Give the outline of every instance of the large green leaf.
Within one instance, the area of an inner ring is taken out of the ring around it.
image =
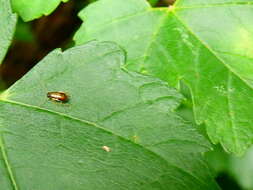
[[[0,132],[1,136],[0,181],[4,181],[4,190],[25,190],[30,189],[53,190],[58,189],[65,190],[104,189],[117,190],[121,189],[142,190],[154,189],[189,190],[218,189],[202,156],[202,152],[209,150],[209,143],[190,124],[185,122],[176,114],[175,110],[183,97],[175,90],[168,87],[166,83],[154,78],[127,71],[119,66],[124,64],[125,57],[123,52],[117,45],[107,42],[91,42],[86,45],[73,48],[62,53],[60,50],[55,50],[42,61],[29,73],[1,95],[0,106]],[[46,95],[48,91],[63,91],[69,95],[70,99],[68,103],[59,103],[48,100]]]
[[[24,21],[29,21],[40,17],[44,15],[48,15],[55,10],[56,7],[62,2],[66,2],[69,0],[11,0],[13,9],[16,12],[21,16]]]
[[[0,65],[7,51],[14,33],[17,19],[15,14],[12,13],[9,0],[0,0]]]
[[[184,81],[189,87],[192,93],[195,117],[198,124],[205,123],[207,127],[207,132],[213,143],[221,143],[225,149],[240,155],[253,143],[253,119],[252,115],[253,105],[253,61],[253,3],[245,0],[178,0],[175,6],[167,8],[152,8],[143,0],[102,0],[89,6],[79,13],[84,23],[75,36],[75,41],[79,44],[94,39],[115,41],[126,49],[128,57],[127,68],[153,75],[167,81],[170,85],[178,86],[180,80]]]

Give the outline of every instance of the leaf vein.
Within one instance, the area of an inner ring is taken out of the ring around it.
[[[228,71],[227,87],[227,96],[228,112],[228,116],[230,117],[229,122],[230,120],[231,131],[232,129],[233,138],[235,145],[236,149],[238,149],[239,148],[238,143],[237,134],[236,136],[235,130],[235,126],[236,126],[234,121],[235,119],[233,112],[233,105],[231,103],[231,87],[230,89],[231,83],[231,73],[229,72]]]
[[[37,106],[14,101],[5,99],[1,101],[3,102],[16,105],[17,105],[28,108],[33,109],[40,111],[48,112],[62,117],[72,120],[90,125],[102,130],[103,131],[111,134],[114,135],[123,140],[131,143],[142,148],[155,156],[166,162],[168,166],[175,168],[189,176],[190,176],[200,183],[201,184],[206,185],[208,186],[207,182],[204,181],[200,179],[196,176],[186,170],[175,165],[171,163],[165,158],[157,153],[149,149],[141,144],[136,143],[122,136],[104,128],[101,126],[93,122],[87,120],[76,118],[72,116],[67,115],[63,113],[58,112],[49,110],[44,108],[41,108]],[[19,189],[14,189],[17,190]]]
[[[232,68],[224,62],[222,58],[221,58],[216,54],[214,50],[213,50],[202,40],[188,27],[186,23],[184,23],[182,19],[174,12],[173,12],[175,17],[176,17],[181,24],[194,36],[196,40],[198,40],[212,55],[216,57],[218,61],[224,65],[227,69],[245,83],[248,87],[252,88],[249,83],[234,71],[233,68]]]
[[[4,141],[2,135],[0,137],[0,145],[1,153],[3,157],[7,170],[10,180],[13,186],[14,190],[19,190],[18,186],[16,181],[11,167],[8,160],[9,160],[8,157],[8,156],[5,149]]]

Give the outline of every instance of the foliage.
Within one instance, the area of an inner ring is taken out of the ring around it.
[[[174,111],[183,97],[173,89],[168,87],[166,83],[154,78],[145,76],[119,68],[125,61],[124,53],[117,45],[107,42],[91,42],[83,46],[73,48],[63,52],[56,50],[51,53],[23,78],[1,95],[0,107],[1,129],[1,145],[2,159],[0,165],[7,164],[7,168],[1,167],[5,174],[1,176],[1,181],[10,182],[5,184],[4,189],[12,189],[10,183],[17,189],[30,189],[39,184],[41,189],[102,189],[146,189],[203,189],[218,189],[212,179],[201,153],[209,149],[209,144],[189,123],[185,123]],[[67,93],[70,98],[68,103],[55,103],[47,99],[46,94],[50,91],[62,91]],[[110,149],[102,150],[105,145]]]
[[[0,65],[4,57],[11,42],[14,32],[17,19],[16,17],[17,16],[12,13],[9,1],[4,0],[0,0]]]
[[[253,180],[252,182],[253,176],[253,145],[246,153],[243,157],[238,157],[231,155],[230,155],[223,150],[219,147],[215,147],[215,149],[214,150],[207,153],[205,155],[210,166],[215,169],[216,177],[220,174],[226,174],[231,178],[235,180],[242,189],[249,190],[253,190]]]
[[[22,17],[24,21],[29,21],[40,17],[43,15],[47,15],[51,13],[60,3],[61,2],[66,2],[69,0],[11,0],[13,9],[16,12]]]
[[[128,57],[126,68],[159,77],[177,88],[180,80],[188,85],[192,94],[195,119],[198,124],[205,123],[207,128],[207,132],[213,143],[221,143],[226,150],[240,155],[253,143],[253,119],[252,115],[253,105],[252,74],[253,70],[252,61],[253,27],[252,29],[253,9],[252,4],[245,0],[223,1],[212,0],[202,1],[178,0],[175,5],[168,8],[152,8],[143,0],[100,0],[81,11],[79,15],[84,23],[75,36],[76,43],[80,44],[94,39],[115,41],[126,49]]]
[[[158,2],[160,0],[149,0],[148,2],[153,6],[155,6]]]
[[[252,177],[252,147],[241,159],[236,156],[244,154],[253,142],[253,89],[252,65],[253,35],[253,3],[246,0],[179,0],[171,7],[172,1],[160,0],[74,0],[62,5],[53,15],[31,22],[27,22],[49,14],[54,11],[59,4],[69,0],[0,0],[0,64],[4,62],[0,68],[0,90],[8,84],[4,78],[4,72],[8,71],[15,72],[23,62],[17,54],[28,54],[26,66],[31,68],[30,61],[38,64],[28,73],[9,88],[0,93],[0,189],[9,190],[53,190],[58,189],[65,190],[102,189],[130,189],[211,190],[220,189],[214,179],[223,187],[219,180],[221,172],[237,182],[228,184],[228,188],[238,188],[237,184],[245,190],[253,190]],[[49,96],[48,93],[62,92],[69,101],[60,101]],[[56,38],[55,34],[61,31],[58,25],[70,29],[67,33],[63,32]],[[79,22],[76,13],[88,4],[78,15],[83,22],[80,28],[76,31]],[[59,46],[66,50],[55,49],[42,60],[38,61],[54,48]],[[212,143],[221,145],[212,146],[206,138],[210,137]],[[151,7],[167,3],[168,7]],[[71,38],[72,32],[76,32],[74,37],[75,47]],[[11,50],[7,52],[12,41]]]
[[[253,147],[251,147],[244,156],[245,157],[240,158],[232,156],[230,157],[229,164],[228,172],[233,176],[244,189],[249,190],[253,190],[253,180],[252,182],[253,176]]]

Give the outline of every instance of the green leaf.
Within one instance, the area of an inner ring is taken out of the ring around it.
[[[213,150],[210,151],[205,153],[205,157],[208,163],[208,164],[215,174],[216,177],[223,176],[221,175],[227,174],[227,176],[232,176],[228,173],[228,169],[230,166],[230,158],[235,156],[231,154],[229,154],[226,152],[224,150],[221,146],[217,145],[215,145],[214,147],[213,145]]]
[[[35,37],[33,32],[32,29],[31,23],[27,22],[23,22],[20,18],[17,23],[15,35],[15,40],[26,42],[33,42],[35,41]]]
[[[11,9],[9,0],[0,0],[0,65],[6,53],[11,42],[12,38],[14,34],[17,19],[16,15],[11,12]]]
[[[150,5],[154,6],[160,1],[158,0],[149,0],[147,1],[151,4]]]
[[[252,182],[253,176],[253,147],[251,147],[247,150],[246,154],[242,157],[237,157],[233,155],[231,155],[225,152],[219,147],[214,147],[214,150],[213,150],[209,152],[205,153],[206,160],[208,161],[209,166],[213,168],[215,171],[217,176],[226,174],[228,176],[234,181],[242,188],[239,189],[248,190],[253,190],[253,180]]]
[[[252,23],[253,17],[253,4],[245,0],[178,0],[175,6],[167,8],[152,8],[143,0],[106,0],[102,0],[89,6],[79,13],[84,23],[75,36],[75,42],[79,44],[94,39],[115,41],[126,49],[128,57],[127,68],[144,73],[156,76],[174,86],[178,86],[180,80],[187,84],[191,90],[194,108],[195,118],[198,124],[205,123],[207,127],[207,132],[213,143],[220,143],[228,151],[241,155],[253,143],[253,119],[252,115],[253,105],[253,63],[253,27]]]
[[[175,109],[179,106],[182,96],[174,89],[168,87],[166,83],[154,78],[127,71],[121,66],[125,60],[124,51],[115,44],[108,42],[91,42],[85,45],[73,48],[63,52],[56,50],[51,53],[26,75],[1,95],[0,106],[0,134],[1,138],[0,181],[4,181],[5,190],[22,190],[33,189],[39,186],[42,189],[80,190],[89,189],[103,190],[136,189],[154,189],[189,190],[218,189],[201,154],[209,148],[209,144],[204,137],[199,134],[194,127],[184,121],[176,114]],[[69,95],[69,102],[65,103],[50,101],[47,97],[47,92],[62,91]]]
[[[234,157],[230,157],[228,171],[230,175],[234,177],[239,185],[244,189],[247,190],[253,190],[253,180],[252,182],[253,176],[253,148],[252,146],[242,158]]]
[[[25,22],[26,21],[30,21],[34,19],[38,18],[44,15],[48,15],[55,10],[58,5],[62,2],[66,2],[69,0],[11,0],[13,10],[19,14]]]

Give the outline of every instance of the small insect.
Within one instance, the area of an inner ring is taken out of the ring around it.
[[[67,94],[63,92],[49,92],[48,91],[47,96],[50,100],[57,102],[60,102],[65,103],[69,101],[69,98]]]
[[[104,146],[101,148],[107,152],[110,152],[112,150],[107,146]]]

